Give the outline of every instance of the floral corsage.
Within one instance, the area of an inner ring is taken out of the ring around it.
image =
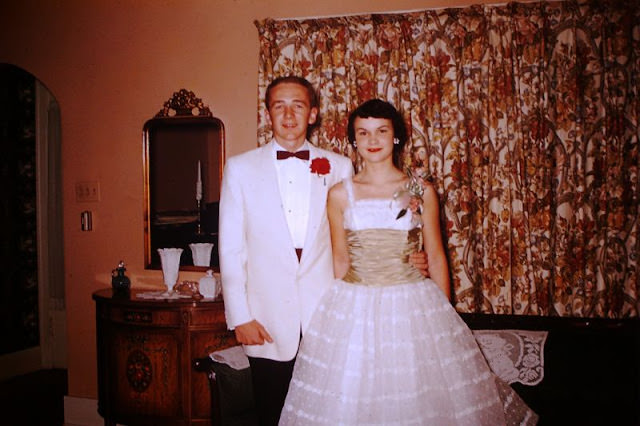
[[[409,180],[403,187],[394,193],[393,199],[401,209],[396,217],[396,220],[400,219],[410,211],[412,214],[412,222],[417,224],[421,222],[419,217],[422,213],[423,198],[424,188],[428,179],[426,175],[417,170],[412,173],[411,171],[408,172]]]
[[[310,165],[310,169],[311,173],[316,173],[319,177],[324,176],[330,173],[331,168],[330,161],[325,157],[319,157],[317,158],[313,158]],[[326,186],[326,177],[324,183]]]

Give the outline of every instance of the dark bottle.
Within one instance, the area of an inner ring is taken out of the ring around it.
[[[120,261],[117,268],[112,271],[112,287],[116,292],[123,293],[128,293],[131,285],[130,280],[125,274],[126,269],[123,261]]]

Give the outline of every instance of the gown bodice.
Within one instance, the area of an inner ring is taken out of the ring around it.
[[[419,271],[409,264],[408,258],[411,253],[419,250],[421,243],[421,230],[410,213],[398,218],[401,207],[395,199],[366,199],[354,200],[352,181],[348,179],[343,181],[347,191],[349,203],[344,212],[344,226],[347,232],[348,247],[350,258],[350,268],[342,281],[349,283],[373,286],[392,285],[422,280],[422,276]]]

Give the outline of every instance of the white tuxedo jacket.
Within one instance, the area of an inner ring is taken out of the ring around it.
[[[293,359],[297,352],[301,329],[305,330],[322,295],[333,280],[332,252],[326,208],[327,192],[332,186],[353,173],[352,163],[348,158],[310,145],[310,164],[313,159],[324,157],[330,161],[330,172],[324,176],[312,175],[308,194],[310,198],[307,230],[302,256],[299,263],[291,237],[280,196],[272,143],[228,159],[225,166],[221,189],[219,235],[219,251],[221,278],[227,324],[230,329],[255,319],[263,325],[275,341],[261,345],[245,345],[245,351],[248,356],[284,361]]]

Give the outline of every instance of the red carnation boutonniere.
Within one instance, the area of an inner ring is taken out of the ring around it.
[[[315,158],[311,161],[310,168],[311,173],[315,173],[319,176],[324,176],[330,173],[331,167],[330,163],[328,159],[324,157]],[[326,177],[324,183],[326,186]]]

